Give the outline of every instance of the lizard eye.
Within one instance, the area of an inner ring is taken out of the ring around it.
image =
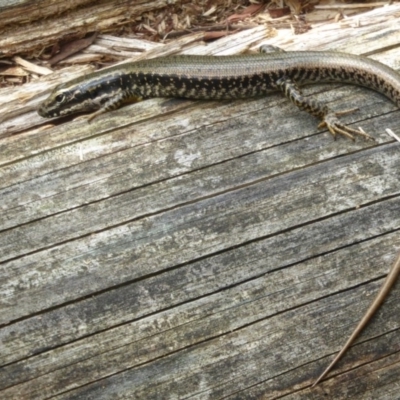
[[[65,95],[64,94],[60,94],[55,97],[55,101],[58,103],[60,103],[64,102],[65,98]]]

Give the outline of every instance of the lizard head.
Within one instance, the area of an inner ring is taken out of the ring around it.
[[[97,109],[99,106],[94,102],[92,97],[93,91],[87,90],[89,89],[74,81],[70,81],[59,85],[55,87],[47,99],[42,103],[38,109],[38,113],[41,117],[50,118],[69,115],[74,113],[91,111]]]

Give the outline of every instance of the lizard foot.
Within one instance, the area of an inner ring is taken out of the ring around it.
[[[356,136],[362,136],[367,140],[371,140],[375,141],[375,138],[366,133],[361,130],[357,130],[349,127],[341,123],[337,117],[339,115],[343,115],[343,113],[348,113],[354,110],[347,110],[337,113],[329,113],[324,116],[322,122],[317,127],[321,128],[326,126],[335,139],[337,135],[342,135],[349,138],[354,141]]]

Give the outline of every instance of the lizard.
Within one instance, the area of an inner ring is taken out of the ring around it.
[[[152,97],[172,97],[209,100],[232,99],[262,96],[274,91],[280,91],[295,105],[322,120],[320,126],[326,126],[333,136],[342,135],[351,139],[359,136],[369,139],[374,139],[361,130],[351,128],[341,123],[337,116],[352,110],[335,112],[321,102],[305,97],[298,86],[312,83],[333,82],[354,84],[372,89],[383,94],[400,108],[400,74],[389,67],[366,57],[331,51],[292,51],[286,52],[273,46],[263,46],[260,54],[225,56],[171,56],[117,65],[71,80],[56,87],[38,109],[39,115],[46,118],[60,117],[82,112],[92,112],[88,118],[90,120],[103,113],[118,107],[127,101],[138,101]],[[400,273],[400,254],[399,254],[377,295],[345,344],[331,363],[315,381],[313,387],[323,379],[348,349],[372,317],[383,302]]]

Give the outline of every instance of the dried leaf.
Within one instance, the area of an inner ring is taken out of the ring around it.
[[[59,53],[55,56],[51,58],[48,62],[51,65],[53,65],[69,56],[74,54],[80,51],[81,50],[86,48],[92,44],[95,40],[97,36],[97,33],[94,33],[93,35],[87,38],[77,40],[69,43],[62,47]]]
[[[288,7],[282,7],[284,8],[279,8],[269,9],[268,12],[272,19],[280,18],[286,15],[290,15],[290,8]]]
[[[263,4],[253,4],[245,8],[241,13],[237,14],[234,14],[230,16],[226,19],[227,22],[231,22],[235,21],[243,20],[250,17],[259,11],[263,6]]]

